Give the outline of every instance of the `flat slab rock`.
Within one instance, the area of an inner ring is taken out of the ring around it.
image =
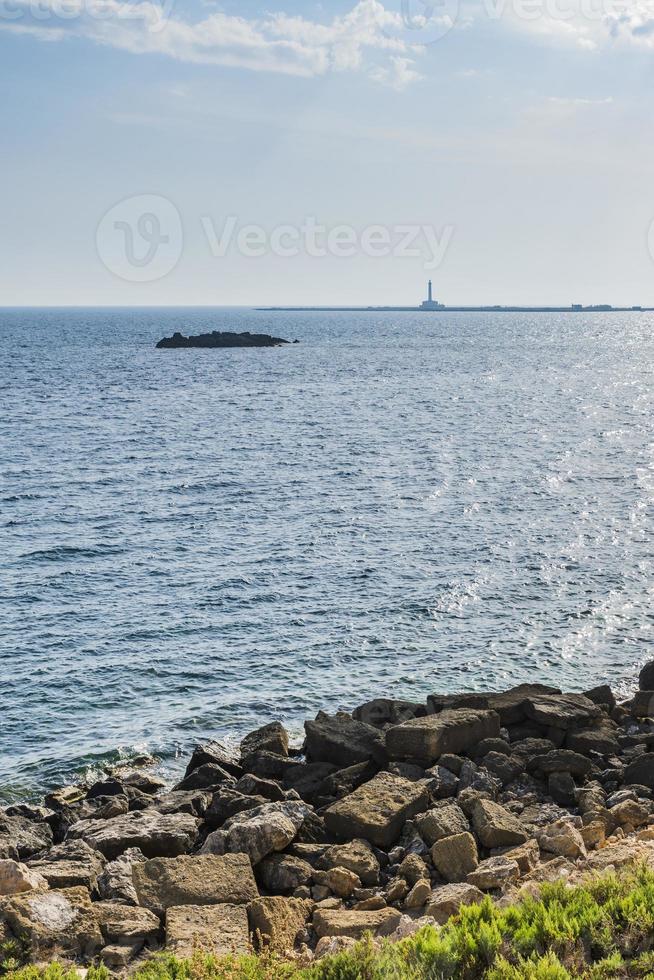
[[[163,814],[153,809],[133,812],[106,820],[84,820],[72,825],[68,833],[69,839],[80,839],[111,860],[117,857],[129,848],[139,848],[146,857],[172,857],[188,852],[197,838],[199,821],[186,813]]]
[[[181,958],[191,958],[197,949],[218,956],[233,954],[243,954],[249,952],[249,935],[247,910],[244,905],[219,904],[208,906],[197,906],[187,905],[170,907],[166,913],[166,950]]]
[[[401,759],[413,761],[426,766],[431,766],[445,753],[459,754],[473,747],[484,739],[498,737],[500,732],[500,718],[494,711],[462,708],[452,710],[445,710],[437,714],[410,720],[388,729],[385,736],[386,749],[391,759]]]
[[[170,859],[156,858],[133,866],[133,879],[140,905],[160,913],[173,906],[227,904],[237,905],[246,904],[258,897],[258,891],[248,856],[244,854],[227,854],[222,856],[208,855],[184,856]]]
[[[380,773],[348,796],[329,807],[323,814],[328,831],[336,837],[345,840],[362,838],[381,848],[391,847],[399,837],[405,821],[426,809],[429,804],[429,797],[425,786],[387,773]]]
[[[313,762],[324,762],[346,767],[381,756],[383,748],[382,736],[377,729],[342,712],[332,716],[320,711],[315,720],[305,722],[305,750],[308,759]]]
[[[368,932],[382,936],[391,934],[399,925],[402,917],[401,913],[396,909],[386,908],[381,910],[371,911],[357,911],[344,909],[328,910],[317,910],[313,917],[313,927],[319,938],[330,936],[338,936],[358,939]]]
[[[542,725],[566,730],[601,716],[603,711],[588,698],[580,694],[559,694],[555,695],[537,695],[527,699],[525,709],[526,717]]]

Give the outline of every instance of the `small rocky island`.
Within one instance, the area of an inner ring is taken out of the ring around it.
[[[170,787],[150,771],[112,772],[94,782],[52,791],[41,804],[23,803],[0,809],[0,943],[25,939],[25,957],[39,964],[55,956],[75,963],[100,960],[116,972],[160,949],[188,957],[197,945],[216,954],[270,948],[306,964],[350,945],[366,933],[396,941],[428,924],[440,926],[464,906],[489,899],[501,905],[533,895],[543,882],[575,882],[608,869],[654,863],[654,662],[642,669],[637,693],[620,703],[608,685],[573,694],[532,682],[500,693],[434,694],[421,703],[379,698],[345,713],[323,714],[305,723],[305,743],[292,746],[285,728],[276,721],[246,736],[237,751],[214,741],[197,744],[180,782]]]
[[[213,331],[209,333],[186,337],[179,332],[175,332],[172,337],[162,339],[156,344],[156,349],[207,348],[273,347],[285,345],[292,342],[285,339],[265,334],[253,334],[247,331],[242,333]],[[297,339],[294,343],[298,343]]]

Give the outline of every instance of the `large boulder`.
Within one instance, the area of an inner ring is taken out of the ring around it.
[[[568,730],[579,727],[603,715],[601,709],[588,698],[580,694],[557,694],[555,695],[536,695],[527,699],[525,710],[527,718],[549,728]]]
[[[247,735],[241,742],[240,747],[241,758],[244,759],[253,754],[262,751],[266,751],[288,757],[289,743],[289,736],[283,725],[279,722],[273,722]]]
[[[340,712],[332,716],[320,711],[315,720],[305,722],[305,752],[310,762],[327,762],[345,767],[361,762],[367,762],[373,759],[383,759],[383,741],[380,732],[374,727],[352,718],[348,713]]]
[[[299,857],[289,854],[274,853],[260,862],[257,868],[257,875],[263,887],[267,891],[277,895],[291,895],[297,888],[309,885],[312,881],[314,870],[311,864]]]
[[[271,802],[251,810],[244,811],[229,819],[222,828],[211,833],[207,838],[201,850],[202,854],[220,854],[233,853],[248,854],[252,865],[256,865],[269,854],[284,850],[294,839],[310,811],[308,805],[300,801],[285,801],[283,802]]]
[[[98,851],[111,860],[130,848],[139,848],[146,857],[171,857],[187,853],[196,841],[199,823],[196,819],[188,814],[162,814],[153,809],[133,812],[108,820],[84,820],[74,824],[69,831],[69,839],[83,840],[93,849]]]
[[[593,752],[605,757],[619,754],[620,748],[616,735],[617,727],[615,723],[607,719],[600,719],[590,727],[568,732],[566,736],[565,744],[568,749],[587,755]]]
[[[443,924],[463,906],[474,904],[479,904],[484,900],[484,895],[476,886],[465,883],[455,883],[439,887],[432,892],[425,908],[425,914],[432,917],[438,925]]]
[[[395,909],[385,908],[377,911],[361,911],[342,909],[320,909],[315,912],[313,918],[313,927],[318,937],[337,936],[361,939],[368,931],[374,935],[389,936],[399,925],[402,917],[400,912]]]
[[[423,703],[419,703],[385,698],[377,698],[356,708],[352,713],[354,719],[377,728],[383,728],[390,724],[394,725],[413,718],[425,716],[428,708]]]
[[[233,785],[234,779],[229,772],[216,763],[207,763],[195,769],[181,781],[175,785],[174,792],[181,793],[192,791],[207,790],[211,790],[216,788],[223,784]]]
[[[147,941],[153,941],[157,939],[161,924],[158,917],[148,909],[127,905],[117,902],[109,902],[101,901],[93,904],[93,909],[97,916],[105,942],[128,946],[141,946]]]
[[[419,815],[416,819],[416,825],[421,836],[427,845],[431,846],[440,839],[467,832],[470,828],[468,819],[459,805],[453,801],[446,800],[440,802],[433,808]]]
[[[107,863],[97,880],[97,889],[101,898],[108,901],[116,901],[130,905],[138,905],[138,898],[133,880],[133,865],[137,863],[144,863],[146,859],[142,852],[135,847],[126,851],[113,861]]]
[[[442,878],[451,883],[464,881],[469,873],[473,871],[479,863],[476,842],[472,834],[465,832],[441,839],[435,843],[431,849],[431,856],[433,865]]]
[[[208,953],[218,957],[230,954],[246,954],[249,950],[248,910],[242,905],[228,904],[218,904],[209,906],[191,906],[187,905],[168,908],[166,914],[166,951],[182,959],[191,958],[195,952]]]
[[[487,848],[510,847],[524,843],[529,839],[529,835],[518,819],[511,813],[498,803],[485,799],[477,799],[474,804],[472,810],[472,817],[474,832],[481,844]]]
[[[502,889],[518,880],[520,876],[520,868],[516,860],[504,855],[498,855],[481,862],[467,877],[467,882],[484,891]]]
[[[50,847],[53,842],[53,834],[49,824],[41,822],[34,822],[22,816],[9,817],[0,811],[0,859],[24,860],[37,853]]]
[[[206,855],[184,856],[173,858],[156,858],[133,866],[134,884],[140,904],[160,914],[170,907],[183,905],[246,904],[259,896],[249,859],[246,854],[227,854],[223,856]]]
[[[462,708],[411,720],[390,728],[386,731],[385,742],[389,757],[393,759],[406,759],[428,766],[433,764],[445,753],[457,754],[469,750],[483,739],[499,736],[500,728],[499,716],[492,711]]]
[[[546,695],[560,695],[560,689],[546,685],[525,683],[517,686],[505,692],[493,694],[488,697],[488,707],[497,712],[500,717],[500,722],[503,727],[519,724],[527,718],[526,705],[528,699],[535,696]]]
[[[654,790],[654,752],[648,752],[636,757],[630,764],[629,762],[624,771],[624,784],[629,785],[642,785]]]
[[[316,866],[325,870],[336,868],[345,868],[358,876],[364,886],[369,887],[375,885],[379,882],[380,870],[379,862],[371,846],[366,839],[355,839],[345,844],[332,846],[320,857]]]
[[[405,821],[426,809],[429,802],[428,792],[423,785],[386,773],[381,773],[348,796],[329,807],[323,814],[328,831],[338,839],[348,840],[362,838],[381,848],[392,846],[398,838]]]
[[[0,901],[0,920],[4,920],[15,937],[27,945],[33,962],[43,961],[55,955],[90,958],[96,955],[103,943],[101,932],[88,890],[81,887],[67,889],[28,893]]]
[[[43,855],[30,859],[29,866],[43,876],[51,888],[66,888],[78,886],[86,887],[90,891],[95,891],[97,880],[103,869],[105,860],[101,853],[94,850],[82,840],[71,840],[55,846]]]
[[[213,763],[218,765],[238,780],[243,773],[236,751],[217,741],[207,741],[196,746],[187,767],[185,775],[189,775],[195,770],[208,763]]]
[[[279,953],[292,952],[299,939],[303,938],[307,921],[313,910],[313,902],[306,900],[276,896],[257,898],[248,908],[249,925],[258,948],[267,947]]]
[[[641,669],[639,676],[639,689],[642,691],[654,691],[654,661],[648,661]]]
[[[540,772],[546,775],[553,773],[568,773],[575,776],[587,776],[593,768],[593,763],[585,756],[569,749],[556,749],[546,754],[533,757],[527,763],[528,772]]]

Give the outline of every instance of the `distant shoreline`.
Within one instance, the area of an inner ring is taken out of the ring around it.
[[[442,306],[431,308],[424,308],[420,306],[393,307],[389,306],[371,307],[310,306],[306,307],[256,307],[256,312],[389,312],[450,313],[454,312],[477,313],[597,313],[654,312],[654,307],[616,307],[603,305],[586,307],[569,306],[565,307],[547,306]]]

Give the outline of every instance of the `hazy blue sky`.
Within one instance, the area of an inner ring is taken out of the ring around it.
[[[616,0],[485,0],[478,2],[447,0],[433,11],[416,0],[367,0],[327,3],[176,0],[169,9],[136,0],[0,0],[0,56],[2,151],[2,233],[0,241],[0,304],[100,304],[411,303],[421,299],[430,273],[444,302],[624,302],[654,305],[654,265],[647,245],[653,214],[654,1],[620,3]],[[246,225],[258,225],[267,235],[280,225],[350,226],[353,255],[307,256],[305,233],[299,231],[295,257],[278,255],[265,244],[258,256],[243,255],[234,239],[217,255],[217,242],[230,215],[235,236]],[[399,225],[429,226],[444,251],[437,269],[426,269],[431,251],[421,231],[419,256],[394,255]],[[360,237],[371,224],[387,228],[390,255],[365,254]],[[119,202],[148,195],[144,226],[135,225],[127,204],[105,216]],[[148,273],[147,248],[167,238],[152,273]],[[116,253],[131,237],[135,276]]]

